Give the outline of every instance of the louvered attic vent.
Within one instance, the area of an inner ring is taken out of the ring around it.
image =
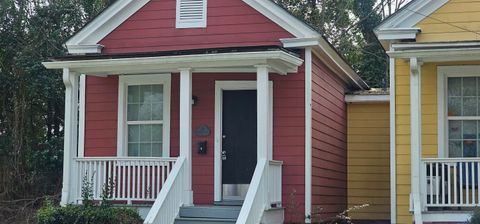
[[[207,0],[177,0],[176,17],[176,28],[191,28],[206,27],[207,9]]]

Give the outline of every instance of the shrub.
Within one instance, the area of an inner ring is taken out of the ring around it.
[[[480,209],[476,208],[474,212],[468,223],[473,224],[480,224]]]
[[[69,205],[65,207],[54,206],[52,202],[47,202],[46,205],[37,212],[37,216],[38,224],[65,224],[63,223],[75,224],[139,224],[143,223],[143,222],[136,210],[125,208],[117,208],[105,206],[87,206],[79,205],[81,206]]]

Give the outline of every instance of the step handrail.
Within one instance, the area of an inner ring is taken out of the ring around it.
[[[267,173],[267,168],[268,164],[266,159],[259,159],[256,166],[244,203],[242,207],[238,218],[236,224],[251,224],[260,223],[263,213],[267,205],[268,198],[267,183],[268,178]]]
[[[183,201],[185,172],[185,157],[179,157],[166,181],[150,211],[145,219],[144,224],[167,224],[174,223],[175,218],[178,216],[180,208],[183,205],[184,201]]]

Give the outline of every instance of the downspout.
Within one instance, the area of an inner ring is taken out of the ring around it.
[[[306,47],[305,50],[305,223],[311,223],[312,209],[312,47]]]
[[[395,63],[395,59],[390,57],[390,204],[391,202],[390,211],[390,219],[392,224],[397,224],[396,213],[397,206],[396,193],[396,118],[396,95],[395,68],[396,70]]]

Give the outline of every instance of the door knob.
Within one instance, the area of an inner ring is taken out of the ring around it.
[[[223,149],[221,158],[223,161],[227,160],[227,152],[224,150]]]

